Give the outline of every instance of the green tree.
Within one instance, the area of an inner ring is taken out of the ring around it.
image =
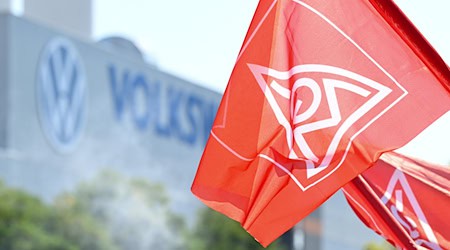
[[[0,182],[0,249],[29,250],[73,250],[82,249],[99,250],[114,249],[111,244],[102,232],[102,230],[87,214],[74,214],[67,210],[61,209],[42,203],[39,199],[28,194],[23,191],[6,187],[3,183]]]
[[[395,250],[396,248],[387,242],[386,241],[379,243],[371,242],[367,244],[364,246],[364,250]]]
[[[129,178],[112,171],[103,171],[92,180],[80,184],[73,193],[68,193],[63,195],[58,198],[57,203],[72,211],[72,213],[88,214],[99,224],[106,228],[114,244],[120,249],[128,250],[129,249],[137,250],[150,249],[185,249],[187,230],[183,218],[172,212],[168,197],[163,186],[138,178]]]
[[[264,248],[251,236],[243,229],[239,223],[209,208],[206,208],[201,211],[197,221],[189,247],[192,250],[207,250],[211,249],[220,250],[227,250],[231,249],[236,250],[280,250],[284,249],[278,240],[276,241],[266,248]]]

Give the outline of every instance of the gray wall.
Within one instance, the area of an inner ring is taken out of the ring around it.
[[[8,70],[9,66],[7,62],[8,60],[8,55],[7,51],[8,43],[8,37],[6,36],[8,24],[7,26],[7,19],[5,15],[0,15],[0,31],[1,37],[4,37],[4,39],[0,39],[0,155],[2,151],[3,152],[6,147],[7,141],[7,133],[6,129],[7,123],[8,105],[7,97],[8,99]]]
[[[77,36],[86,39],[92,38],[92,21],[93,17],[92,8],[92,0],[23,0],[23,15],[26,17],[31,19]]]

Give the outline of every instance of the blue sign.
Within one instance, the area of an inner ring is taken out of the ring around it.
[[[146,131],[150,130],[162,137],[173,137],[184,143],[191,145],[198,144],[203,146],[208,138],[214,120],[218,105],[216,101],[209,100],[204,97],[172,84],[156,79],[151,79],[140,72],[132,72],[127,69],[119,71],[115,65],[109,65],[108,70],[110,84],[116,117],[119,121],[125,118],[126,113],[136,128],[141,131]]]
[[[60,152],[66,153],[74,149],[80,139],[85,122],[86,112],[86,89],[85,72],[79,55],[73,44],[65,38],[58,37],[51,40],[44,49],[41,55],[37,74],[37,104],[41,123],[44,133],[51,144]]]

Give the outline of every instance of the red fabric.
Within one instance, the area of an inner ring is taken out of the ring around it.
[[[238,221],[263,245],[267,245],[311,212],[342,186],[374,163],[381,153],[400,147],[409,141],[450,108],[450,95],[446,88],[447,82],[432,71],[403,38],[368,1],[354,0],[275,1],[261,0],[251,24],[222,100],[215,122],[192,187],[192,192],[206,204]],[[448,71],[440,75],[450,75]]]
[[[343,190],[349,203],[357,215],[366,225],[401,249],[415,249],[421,247],[428,249],[450,249],[450,214],[447,210],[450,206],[450,171],[449,167],[435,165],[415,160],[393,153],[386,153],[374,166],[366,171],[358,178],[344,186]]]

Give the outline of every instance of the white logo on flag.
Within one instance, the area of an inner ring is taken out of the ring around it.
[[[408,232],[417,245],[426,247],[435,250],[441,250],[437,242],[437,239],[426,218],[404,174],[400,170],[396,169],[391,178],[385,193],[381,199],[397,220]],[[404,197],[406,197],[410,204],[418,220],[416,221],[404,214]],[[417,221],[423,229],[428,239],[422,239],[417,229],[418,227]],[[388,205],[389,201],[395,198],[395,203],[390,201],[395,204]]]
[[[290,150],[289,158],[299,160],[306,159],[307,173],[307,178],[314,176],[327,168],[333,158],[341,140],[349,128],[357,121],[386,97],[391,91],[391,89],[367,78],[357,74],[340,68],[324,65],[299,65],[294,67],[288,71],[279,71],[262,66],[249,64],[249,66],[273,111],[278,122],[284,127],[286,134],[286,142]],[[321,159],[313,152],[304,136],[307,133],[335,126],[339,126],[326,151],[325,157]],[[347,117],[342,117],[339,102],[336,93],[338,89],[344,90],[366,98],[365,102],[355,111]],[[300,76],[305,73],[326,73],[332,75],[344,76],[345,77],[361,83],[359,86],[345,81],[328,78],[324,78],[320,83],[311,78]],[[326,99],[330,116],[324,119],[303,123],[315,115],[323,99]],[[296,92],[301,88],[307,88],[312,94],[312,100],[306,109],[299,113],[305,101],[300,96],[296,96]],[[277,100],[276,95],[288,101],[290,110],[289,117],[283,112],[283,108]],[[291,89],[279,83],[277,80],[287,80],[296,75],[300,75],[295,81]],[[294,145],[298,146],[302,156],[300,157],[294,148]],[[268,83],[265,79],[265,75],[275,79]],[[322,89],[324,89],[324,96],[322,96]],[[346,152],[349,148],[350,147],[346,147]]]

